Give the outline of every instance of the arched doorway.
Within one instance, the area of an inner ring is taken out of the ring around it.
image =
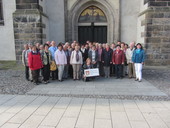
[[[92,5],[83,10],[80,15],[78,21],[78,41],[83,44],[84,43],[88,40],[89,41],[93,42],[106,43],[107,41],[107,19],[105,14],[101,9],[97,7]]]
[[[120,40],[120,20],[119,1],[116,6],[111,6],[111,5],[108,1],[104,0],[74,0],[76,1],[68,10],[66,17],[66,24],[65,28],[66,40],[70,42],[74,40],[78,41],[79,32],[78,31],[79,27],[87,26],[88,28],[90,23],[81,23],[80,24],[79,19],[83,11],[87,9],[88,7],[93,6],[97,7],[105,14],[107,21],[108,22],[102,23],[94,23],[94,26],[98,26],[102,27],[102,26],[107,28],[107,43],[111,43]]]

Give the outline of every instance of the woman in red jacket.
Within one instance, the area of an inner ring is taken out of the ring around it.
[[[118,78],[121,78],[122,80],[123,76],[123,64],[124,66],[125,57],[124,53],[121,49],[121,47],[122,46],[118,45],[117,44],[116,49],[113,53],[112,57],[112,61],[115,66],[115,72],[118,80]]]
[[[39,75],[40,70],[43,66],[40,53],[37,51],[36,46],[34,46],[33,45],[32,50],[29,54],[28,59],[29,67],[31,70],[32,75],[34,84],[38,85],[38,81]]]

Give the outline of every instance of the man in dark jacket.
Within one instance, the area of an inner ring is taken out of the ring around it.
[[[109,78],[110,76],[110,64],[112,64],[112,52],[113,52],[109,45],[107,43],[106,45],[106,49],[103,50],[102,55],[102,62],[104,66],[104,68],[105,78]]]
[[[115,70],[117,78],[118,79],[119,78],[123,78],[123,65],[125,60],[125,56],[123,51],[120,49],[121,47],[122,46],[118,45],[116,46],[116,50],[113,52],[112,61],[115,66]]]

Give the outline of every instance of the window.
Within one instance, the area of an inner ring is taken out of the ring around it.
[[[2,0],[0,0],[0,25],[4,25],[3,10]]]
[[[81,14],[79,18],[79,23],[85,23],[98,22],[100,23],[103,22],[101,23],[105,22],[103,23],[107,22],[107,19],[103,11],[97,7],[95,6],[91,6],[87,8],[81,13]]]

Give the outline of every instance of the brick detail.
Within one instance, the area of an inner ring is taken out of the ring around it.
[[[169,65],[170,63],[170,55],[169,57],[170,51],[170,8],[169,1],[167,0],[145,0],[145,3],[148,3],[148,12],[147,10],[145,14],[145,18],[146,18],[144,23],[145,25],[145,33],[144,31],[145,43],[146,51],[147,55],[147,59],[146,64],[149,65]]]

